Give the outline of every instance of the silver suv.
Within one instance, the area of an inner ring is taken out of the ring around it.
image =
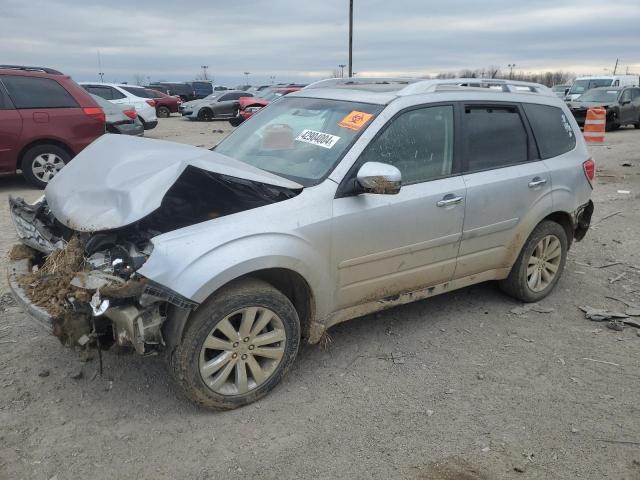
[[[242,125],[212,151],[168,142],[120,136],[103,136],[74,159],[47,187],[44,198],[31,206],[20,199],[11,199],[12,215],[24,246],[14,250],[9,283],[29,312],[69,345],[131,345],[139,354],[165,353],[176,380],[190,399],[210,409],[230,409],[255,401],[278,384],[294,360],[301,340],[318,343],[329,327],[349,319],[485,281],[498,280],[506,293],[525,302],[536,302],[550,293],[560,278],[571,242],[585,237],[593,210],[590,197],[595,168],[576,122],[563,102],[542,85],[494,80],[462,79],[435,81],[346,79],[322,81],[274,102]],[[60,265],[74,265],[71,274]]]

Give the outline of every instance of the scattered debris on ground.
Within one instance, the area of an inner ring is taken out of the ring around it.
[[[550,307],[546,307],[541,305],[537,303],[529,303],[531,304],[526,304],[520,307],[516,307],[510,310],[510,313],[518,316],[523,315],[531,311],[538,313],[545,314],[551,313],[555,311],[555,309]]]

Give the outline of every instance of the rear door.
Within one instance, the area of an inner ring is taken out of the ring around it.
[[[217,117],[231,117],[236,116],[238,108],[238,101],[240,97],[249,96],[253,96],[244,92],[234,92],[222,95],[217,102],[213,105],[214,115]]]
[[[455,277],[459,278],[509,266],[520,247],[533,228],[532,218],[540,218],[541,212],[551,213],[552,206],[550,173],[536,151],[534,141],[521,107],[517,104],[497,103],[467,103],[461,109],[464,180],[467,192],[464,226]]]
[[[20,147],[20,138],[22,130],[22,119],[19,113],[14,107],[2,85],[2,77],[0,77],[0,172],[11,172],[15,171],[18,151]]]

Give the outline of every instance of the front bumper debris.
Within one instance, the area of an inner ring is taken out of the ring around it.
[[[49,254],[55,250],[63,248],[64,244],[61,238],[50,231],[41,218],[49,215],[43,202],[38,202],[32,205],[28,204],[21,198],[15,198],[10,196],[9,199],[11,217],[15,226],[18,237],[24,244],[42,253]]]

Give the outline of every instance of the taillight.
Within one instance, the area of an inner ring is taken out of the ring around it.
[[[127,116],[128,118],[135,119],[137,116],[137,112],[133,109],[131,110],[127,110],[123,111],[123,114]]]
[[[83,107],[83,112],[88,116],[102,123],[106,123],[106,116],[104,112],[101,108],[97,107],[85,107],[84,109]]]
[[[151,107],[155,107],[156,105],[156,101],[152,99],[148,99],[147,101],[146,99],[146,103],[148,103]]]
[[[587,178],[590,184],[592,184],[595,177],[595,173],[596,167],[595,163],[592,158],[589,158],[588,160],[583,163],[583,168],[585,175]]]

